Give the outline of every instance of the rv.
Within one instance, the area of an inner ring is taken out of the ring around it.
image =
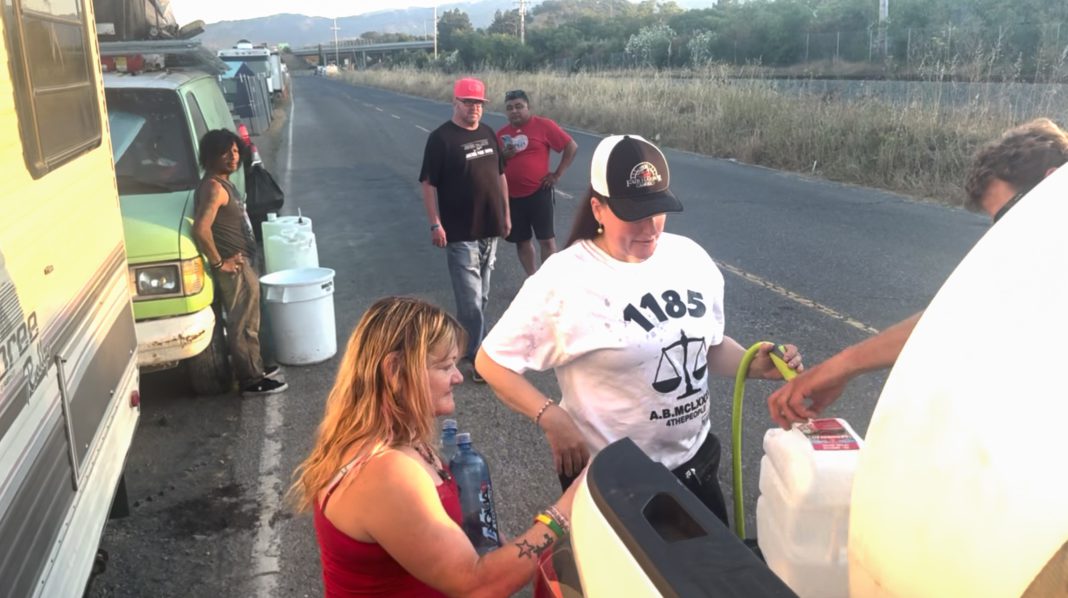
[[[255,47],[249,42],[242,40],[232,48],[218,51],[218,57],[235,71],[240,68],[242,64],[246,64],[256,76],[265,79],[270,92],[281,91],[279,78],[279,87],[274,87],[274,78],[272,74],[271,51],[263,47]]]
[[[0,595],[17,598],[82,596],[96,560],[99,542],[112,507],[124,507],[123,470],[139,418],[137,348],[121,219],[94,27],[93,6],[89,0],[57,0],[49,3],[7,0],[3,6],[0,58],[0,198],[4,215],[0,228]]]

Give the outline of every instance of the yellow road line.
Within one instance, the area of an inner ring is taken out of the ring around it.
[[[721,261],[715,260],[716,264],[722,269],[748,281],[771,291],[803,306],[817,311],[829,317],[839,320],[852,327],[870,334],[878,334],[879,330],[856,319],[815,301],[767,280],[761,277]]]

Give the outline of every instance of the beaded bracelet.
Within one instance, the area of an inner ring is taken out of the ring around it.
[[[540,423],[540,419],[549,406],[553,405],[555,403],[551,399],[547,399],[538,412],[533,420],[536,425]]]
[[[565,534],[570,534],[571,528],[569,521],[555,506],[551,505],[545,510],[560,526],[563,530]]]
[[[535,518],[535,522],[539,522],[547,526],[556,535],[557,539],[563,538],[566,535],[563,529],[552,516],[544,512],[540,512]]]

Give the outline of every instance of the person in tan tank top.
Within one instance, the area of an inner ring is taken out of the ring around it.
[[[260,306],[258,273],[255,266],[256,244],[242,199],[229,178],[240,166],[240,140],[235,133],[224,128],[205,133],[199,144],[199,161],[205,172],[196,192],[193,235],[212,272],[220,300],[226,311],[227,337],[231,359],[243,397],[254,397],[283,392],[288,388],[277,365],[264,369],[259,340]]]

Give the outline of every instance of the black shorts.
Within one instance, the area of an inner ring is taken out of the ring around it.
[[[691,459],[671,471],[719,520],[729,527],[728,515],[724,497],[718,479],[718,474],[721,451],[720,441],[716,435],[710,432],[699,449]],[[557,474],[563,491],[566,490],[576,478],[561,474]]]
[[[555,237],[554,228],[554,213],[555,193],[553,188],[542,187],[533,194],[525,197],[510,197],[509,201],[511,221],[511,231],[506,240],[512,243],[517,243],[531,240],[533,234],[539,240],[547,240]]]

